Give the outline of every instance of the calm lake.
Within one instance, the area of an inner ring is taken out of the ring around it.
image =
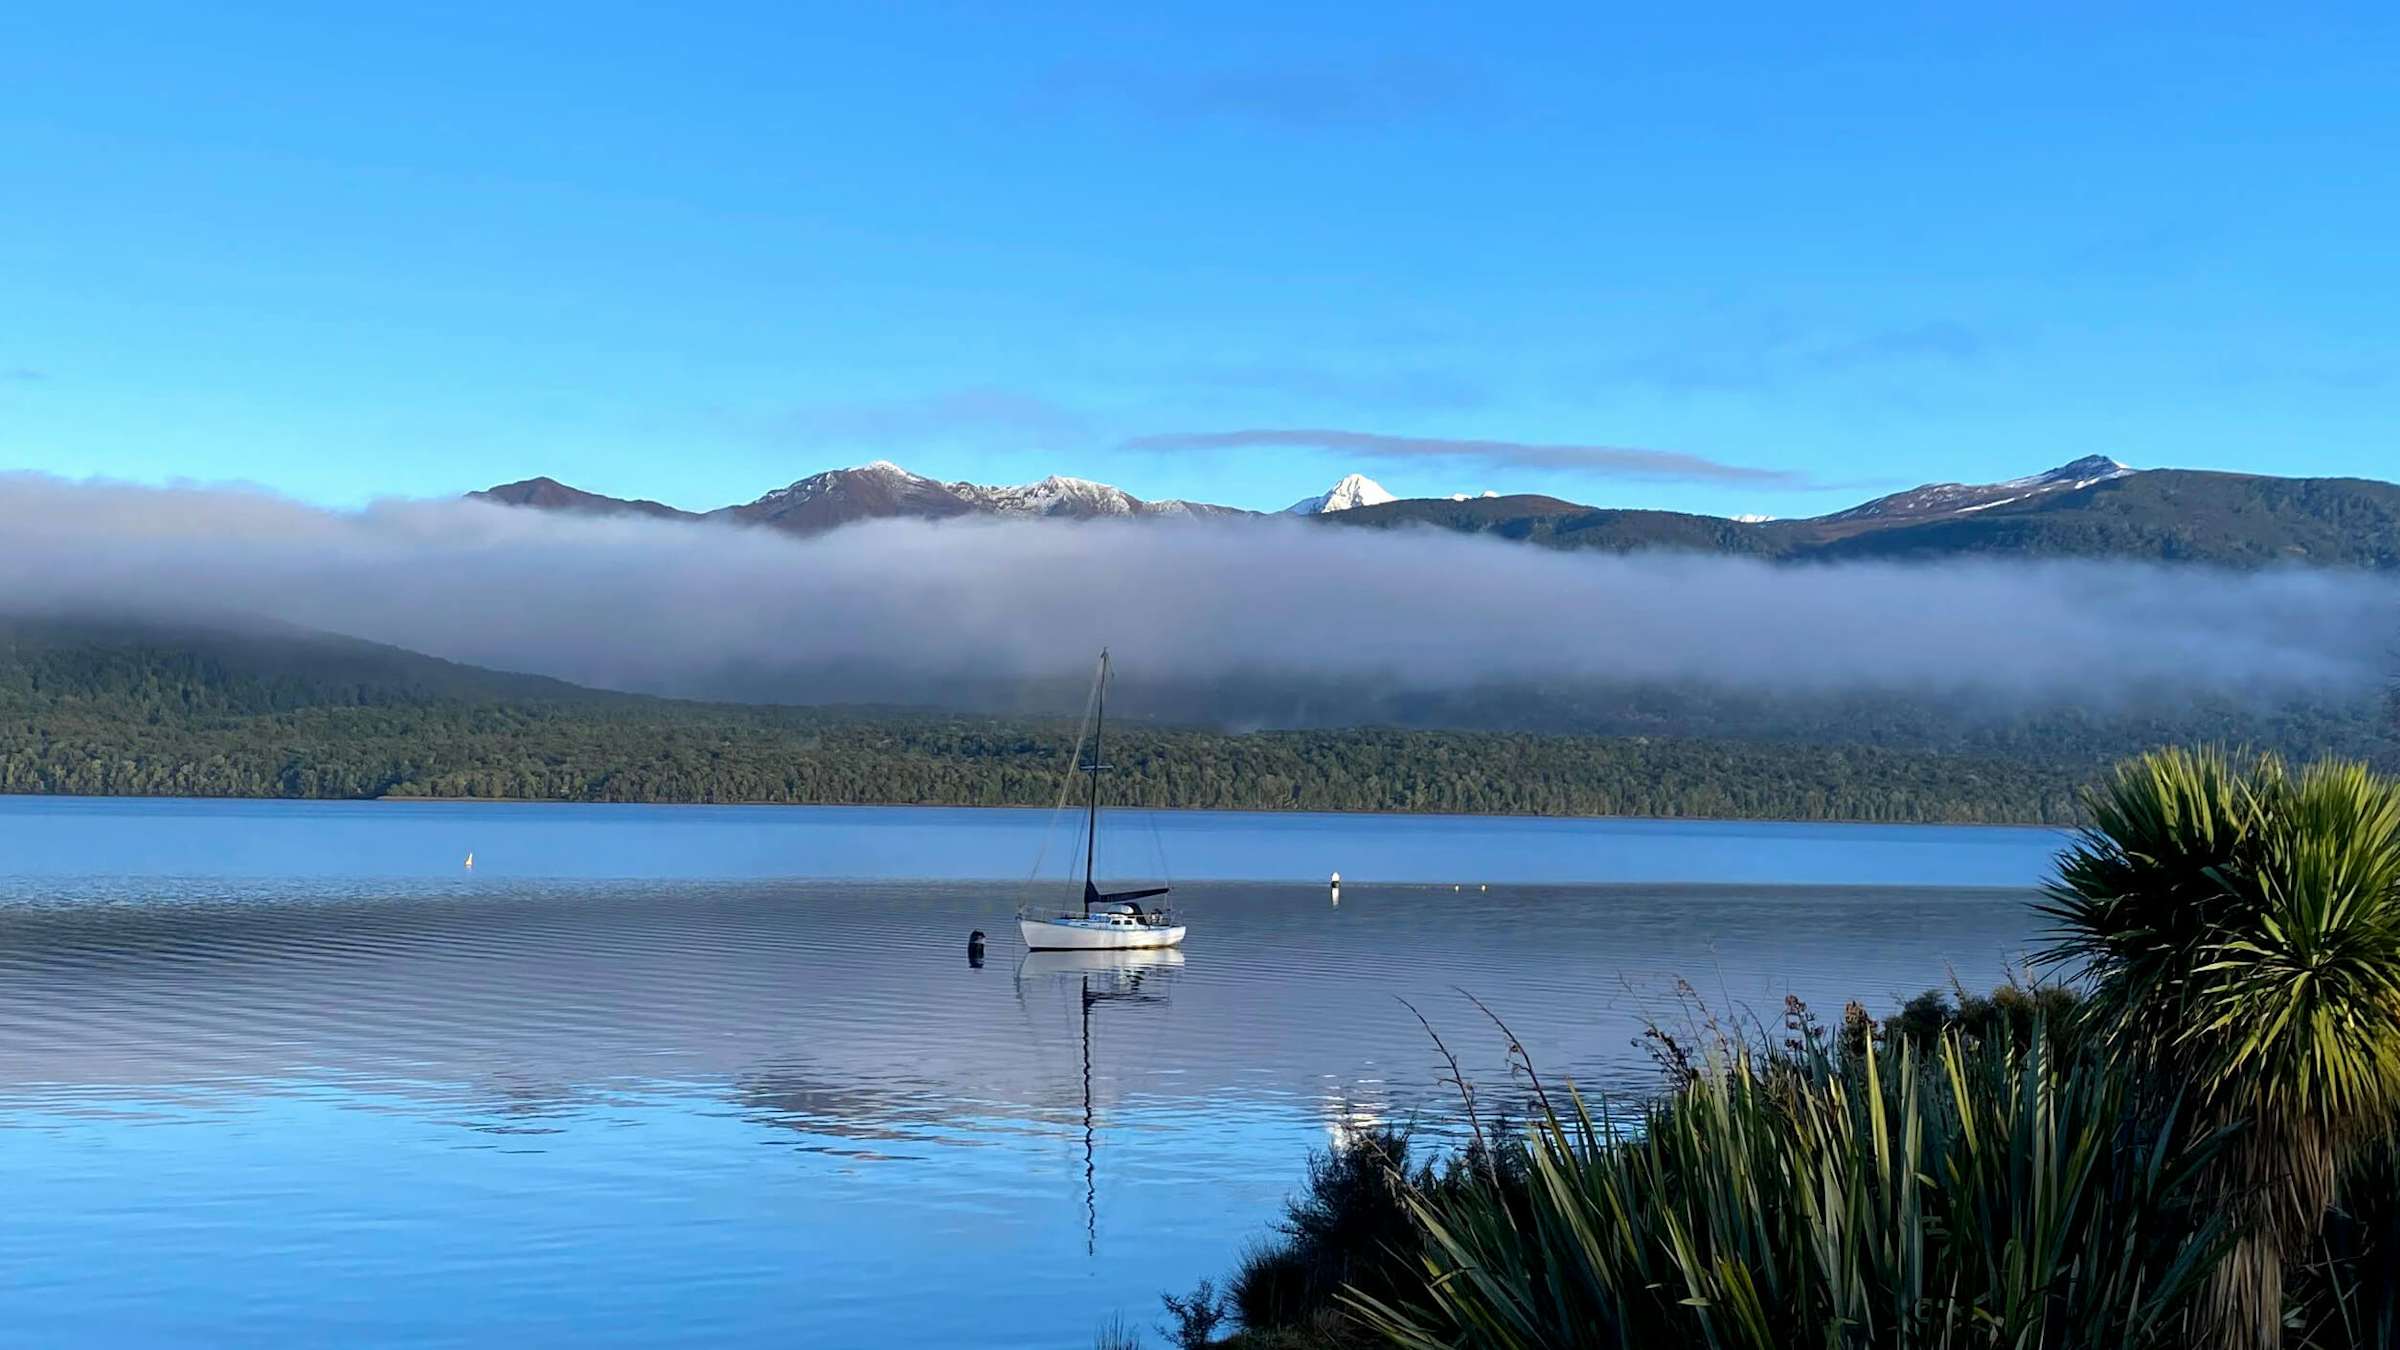
[[[1024,955],[1009,916],[1023,897],[1057,898],[1074,838],[1044,811],[0,799],[0,1155],[10,1193],[0,1236],[0,1338],[14,1344],[722,1344],[1082,1347],[1112,1311],[1153,1324],[1160,1294],[1227,1271],[1301,1177],[1307,1153],[1357,1123],[1417,1118],[1437,1136],[1450,1128],[1441,1061],[1401,998],[1423,1010],[1494,1099],[1512,1092],[1500,1037],[1458,991],[1472,991],[1506,1019],[1547,1074],[1617,1095],[1655,1083],[1637,1042],[1646,1017],[1679,1020],[1678,979],[1718,1010],[1775,1019],[1791,993],[1833,1018],[1851,996],[1879,1012],[1931,984],[1994,981],[2039,929],[2027,905],[2061,836],[2016,829],[1129,812],[1111,815],[1101,870],[1130,881],[1169,878],[1193,933],[1182,953],[1144,961]],[[992,935],[981,969],[964,955],[974,928]]]

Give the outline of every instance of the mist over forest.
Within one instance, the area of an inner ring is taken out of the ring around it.
[[[464,501],[396,501],[337,512],[238,487],[151,488],[19,474],[0,477],[0,605],[16,615],[310,627],[464,662],[630,692],[747,702],[900,704],[1011,712],[1072,712],[1099,647],[1116,650],[1126,713],[1240,728],[1378,723],[1637,733],[1687,731],[1697,719],[1737,733],[1802,736],[1825,721],[1971,729],[2053,712],[2140,722],[2242,710],[2280,719],[2378,699],[2400,640],[2400,577],[2299,567],[2238,571],[2126,562],[1986,559],[1898,564],[1782,565],[1683,554],[1577,555],[1425,530],[1329,530],[1298,522],[869,522],[806,538],[721,525],[548,514]]]

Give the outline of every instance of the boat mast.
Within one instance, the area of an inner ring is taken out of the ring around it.
[[[1087,916],[1092,901],[1097,895],[1094,879],[1096,855],[1098,788],[1099,775],[1103,771],[1102,740],[1105,712],[1105,697],[1109,666],[1109,654],[1105,647],[1101,654],[1097,686],[1092,754],[1091,761],[1086,770],[1089,775],[1089,785],[1087,813],[1087,838],[1086,883],[1084,890],[1084,906]]]

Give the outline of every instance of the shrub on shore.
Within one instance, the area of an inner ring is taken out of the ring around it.
[[[2191,1297],[2224,1233],[2196,1201],[2196,1175],[2216,1148],[2173,1112],[2150,1129],[2129,1127],[2124,1080],[2054,1056],[2039,1038],[2024,1052],[1998,1041],[1971,1050],[1952,1032],[1927,1056],[1906,1045],[1888,1057],[1871,1042],[1854,1061],[1804,1050],[1714,1063],[1622,1132],[1597,1124],[1579,1099],[1534,1126],[1527,1137],[1524,1194],[1487,1182],[1446,1201],[1420,1199],[1415,1212],[1427,1233],[1419,1291],[1407,1304],[1345,1296],[1364,1324],[1395,1346],[1688,1345],[1762,1350],[1798,1343],[1894,1347],[2184,1345]]]
[[[1877,1026],[1868,1050],[1845,1056],[1843,1024],[1818,1031],[1799,1008],[1783,1041],[1713,1042],[1674,1088],[1617,1125],[1572,1095],[1491,1156],[1419,1161],[1405,1136],[1369,1131],[1318,1157],[1275,1240],[1246,1254],[1224,1298],[1242,1328],[1218,1344],[1231,1350],[1347,1350],[1361,1346],[1687,1345],[1721,1347],[2177,1347],[2200,1343],[2203,1284],[2232,1232],[2207,1179],[2231,1132],[2202,1128],[2185,1109],[2158,1116],[2134,1108],[2134,1080],[2060,1037],[1995,1035],[1974,1043],[1949,1025],[1926,1052],[1898,1014]],[[2291,1348],[2349,1350],[2400,1343],[2400,1154],[2387,1144],[2363,1156],[2310,1259],[2293,1275]]]
[[[1405,1140],[1366,1136],[1317,1161],[1275,1244],[1246,1257],[1229,1303],[1246,1328],[1227,1344],[1281,1350],[1374,1343],[1407,1347],[1704,1346],[1713,1350],[2214,1347],[2224,1350],[2363,1350],[2400,1344],[2400,788],[2356,765],[2319,765],[2295,776],[2271,759],[2240,766],[2209,752],[2163,752],[2131,761],[2086,803],[2092,823],[2062,857],[2047,909],[2062,931],[2045,960],[2072,973],[2072,984],[1927,992],[1879,1023],[1855,1003],[1829,1028],[1792,1003],[1784,1037],[1651,1034],[1668,1086],[1627,1123],[1540,1088],[1532,1127],[1468,1159],[1410,1170]]]
[[[2114,1328],[2112,1344],[2139,1344],[2123,1330],[2161,1316],[2189,1281],[2165,1279],[2186,1245],[2207,1240],[2204,1221],[2183,1214],[2169,1239],[2146,1250],[2158,1211],[2180,1204],[2196,1156],[2169,1127],[2144,1154],[2119,1137],[2122,1083],[2060,1059],[2037,1019],[2019,1034],[1994,1006],[2069,1008],[2072,1000],[2023,984],[1985,996],[1921,999],[1879,1025],[1856,1008],[1830,1029],[1794,1001],[1781,1036],[1657,1035],[1671,1090],[1622,1123],[1604,1123],[1575,1095],[1547,1102],[1528,1132],[1490,1131],[1502,1143],[1434,1163],[1412,1162],[1406,1134],[1370,1131],[1311,1161],[1308,1187],[1290,1204],[1275,1241],[1246,1255],[1228,1298],[1245,1331],[1223,1344],[1243,1347],[1390,1344],[1583,1344],[1608,1327],[1607,1344],[1781,1344],[1704,1333],[1734,1299],[1718,1282],[1760,1283],[1754,1260],[1787,1263],[1766,1277],[1757,1316],[1780,1331],[1827,1314],[1835,1284],[1868,1308],[1909,1302],[1874,1280],[1893,1278],[1884,1220],[1910,1215],[1914,1287],[1949,1291],[1907,1315],[1913,1338],[1867,1344],[2009,1344],[1956,1335],[1956,1327],[2023,1320],[2025,1307]],[[1981,1246],[1995,1215],[2017,1212],[2002,1245],[2033,1223],[2067,1283],[2028,1269],[2020,1253]],[[1498,1314],[1480,1298],[1550,1317],[1510,1338],[1476,1339],[1476,1328]],[[1990,1288],[1996,1270],[2055,1295],[2049,1301]],[[1914,1338],[1954,1323],[1949,1342]],[[1823,1189],[1839,1180],[1838,1206]]]

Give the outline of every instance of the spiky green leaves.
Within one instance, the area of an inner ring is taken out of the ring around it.
[[[2172,750],[2132,760],[2088,800],[2093,821],[2063,858],[2045,911],[2060,924],[2061,939],[2044,960],[2080,966],[2091,986],[2091,1010],[2116,1048],[2157,1079],[2198,1086],[2215,1112],[2227,1120],[2281,1120],[2331,1140],[2362,1137],[2387,1129],[2400,1102],[2400,786],[2355,764],[2326,762],[2294,776],[2271,757],[2238,766],[2216,753]]]
[[[1708,1350],[2017,1350],[2187,1346],[2185,1311],[2220,1242],[2220,1228],[2195,1200],[2195,1181],[2219,1141],[2196,1136],[2177,1113],[2131,1129],[2122,1076],[2053,1060],[2040,1037],[2024,1052],[1999,1041],[1972,1051],[1950,1034],[1921,1058],[1913,1048],[1842,1064],[1820,1058],[1742,1058],[1702,1074],[1644,1111],[1638,1128],[1622,1135],[1595,1123],[1581,1105],[1530,1130],[1521,1184],[1476,1181],[1456,1193],[1418,1196],[1426,1287],[1414,1301],[1350,1295],[1353,1312],[1392,1344],[1418,1350],[1545,1350],[1567,1346],[1704,1347]]]
[[[2044,959],[2081,968],[2099,1029],[2152,1099],[2190,1092],[2211,1124],[2236,1130],[2214,1188],[2243,1235],[2217,1272],[2211,1342],[2225,1346],[2274,1346],[2284,1320],[2281,1271],[2318,1232],[2348,1151],[2391,1130],[2400,1111],[2400,785],[2353,763],[2320,763],[2295,776],[2272,757],[2237,766],[2216,752],[2160,751],[2128,763],[2088,803],[2093,822],[2063,856],[2046,910],[2060,925],[2060,942]]]

